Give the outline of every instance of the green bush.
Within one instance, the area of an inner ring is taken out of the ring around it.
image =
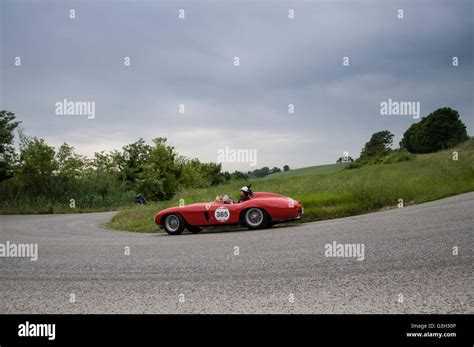
[[[393,150],[373,156],[369,158],[365,158],[364,160],[358,160],[350,164],[345,168],[350,169],[354,169],[359,168],[365,165],[380,165],[397,163],[405,161],[413,160],[415,157],[415,155],[403,149],[396,149],[398,150]]]
[[[393,151],[384,157],[382,161],[382,164],[390,164],[395,163],[412,160],[415,158],[415,155],[407,151],[402,149],[398,149]]]
[[[466,127],[460,119],[457,111],[447,107],[441,108],[433,112],[426,117],[423,117],[421,121],[410,126],[406,131],[400,143],[401,147],[406,149],[412,153],[430,153],[445,149],[451,148],[469,139],[467,134]]]

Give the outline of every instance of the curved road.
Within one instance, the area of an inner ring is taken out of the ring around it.
[[[173,237],[161,234],[141,234],[106,230],[101,227],[114,213],[26,216],[0,216],[0,243],[38,243],[38,261],[22,258],[0,258],[0,313],[473,313],[474,215],[474,192],[433,202],[359,216],[327,221],[278,227],[257,231],[238,231]],[[325,257],[326,245],[335,242],[339,244],[358,244],[364,247],[364,259],[360,261],[353,257]],[[454,247],[458,247],[458,255],[453,255]],[[131,255],[124,254],[127,246]]]

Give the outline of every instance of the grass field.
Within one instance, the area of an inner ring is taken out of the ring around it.
[[[335,218],[359,214],[397,206],[399,199],[406,205],[425,202],[474,190],[474,140],[470,140],[454,149],[430,154],[416,155],[414,160],[390,164],[370,166],[354,169],[341,170],[333,165],[327,165],[296,170],[296,174],[285,173],[277,174],[273,177],[251,180],[253,191],[265,191],[283,194],[302,201],[305,211],[302,222]],[[106,226],[114,229],[141,232],[155,232],[159,230],[153,221],[155,213],[164,208],[178,205],[179,199],[183,198],[186,205],[195,202],[213,200],[216,195],[226,194],[237,199],[239,188],[248,182],[243,181],[206,189],[195,189],[183,192],[170,201],[149,204],[145,207],[121,210]],[[459,160],[453,160],[453,151],[458,151]]]

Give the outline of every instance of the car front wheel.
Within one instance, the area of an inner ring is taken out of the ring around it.
[[[258,229],[265,228],[268,223],[269,223],[269,219],[265,211],[259,208],[251,208],[244,212],[244,223],[247,227],[249,229]]]
[[[183,219],[180,215],[176,214],[171,214],[167,216],[166,215],[164,222],[164,227],[166,232],[170,235],[178,235],[182,233],[185,227],[185,224]]]

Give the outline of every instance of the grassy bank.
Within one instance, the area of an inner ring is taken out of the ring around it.
[[[474,190],[474,141],[471,140],[454,149],[430,154],[416,155],[414,160],[390,164],[371,166],[348,170],[340,170],[337,166],[329,165],[322,169],[308,168],[307,173],[292,175],[283,173],[278,177],[270,177],[251,181],[254,191],[267,191],[283,194],[302,201],[306,211],[302,221],[313,221],[354,215],[386,208],[396,207],[399,199],[403,199],[405,205],[425,202]],[[183,198],[186,204],[202,201],[212,200],[215,196],[226,193],[235,198],[238,194],[239,187],[248,182],[234,182],[230,184],[204,189],[195,189],[183,192],[170,201],[150,204],[142,208],[124,209],[108,223],[108,227],[116,229],[140,232],[154,232],[158,230],[153,221],[154,214],[164,208],[178,205],[179,199]],[[459,160],[453,160],[453,151],[459,152]]]
[[[135,196],[128,194],[122,194],[118,195],[112,195],[104,197],[84,195],[75,198],[73,202],[70,198],[63,201],[52,201],[43,197],[27,198],[29,197],[19,197],[18,199],[0,204],[0,214],[54,214],[77,213],[115,211],[121,209],[132,208],[135,204],[133,202]]]

